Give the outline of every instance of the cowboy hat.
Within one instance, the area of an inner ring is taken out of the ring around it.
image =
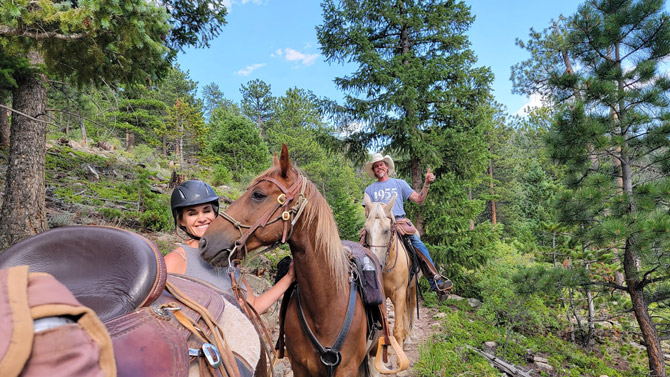
[[[380,153],[376,153],[372,156],[372,160],[365,165],[365,170],[370,177],[374,179],[378,178],[374,175],[373,166],[376,162],[384,161],[388,167],[388,174],[391,175],[394,171],[394,163],[392,159],[389,155],[384,156]]]

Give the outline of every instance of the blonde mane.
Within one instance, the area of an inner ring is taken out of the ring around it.
[[[305,195],[308,200],[308,204],[304,209],[300,219],[303,224],[310,224],[315,238],[315,248],[314,252],[324,254],[324,259],[328,264],[330,274],[335,283],[338,292],[345,292],[348,285],[349,263],[341,241],[336,223],[330,207],[325,199],[311,181],[306,178],[298,168],[293,167],[293,173],[297,175],[302,175],[306,181]],[[252,186],[259,180],[267,176],[278,172],[279,168],[275,167],[269,169],[255,180]]]

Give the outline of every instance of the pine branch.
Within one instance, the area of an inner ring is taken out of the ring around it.
[[[22,29],[17,28],[13,28],[5,25],[0,25],[0,36],[17,36],[28,37],[37,40],[55,39],[68,40],[74,40],[81,39],[87,36],[87,33],[82,33],[64,34],[56,32],[49,32],[45,31],[41,32],[37,31],[30,31]]]

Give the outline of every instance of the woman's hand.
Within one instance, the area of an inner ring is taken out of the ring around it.
[[[295,276],[294,261],[292,260],[289,266],[288,272],[287,272],[286,276],[288,277],[289,281],[289,283],[293,283],[295,280]]]

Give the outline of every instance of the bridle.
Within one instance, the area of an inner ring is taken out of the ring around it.
[[[246,254],[246,243],[248,239],[258,228],[262,228],[277,221],[283,221],[284,225],[281,242],[276,242],[283,244],[289,239],[293,232],[293,228],[303,211],[308,202],[305,196],[305,192],[307,180],[302,175],[298,175],[298,178],[288,189],[277,180],[270,177],[265,177],[258,180],[246,190],[248,191],[263,181],[267,181],[276,185],[282,193],[277,196],[275,205],[267,211],[252,225],[244,225],[225,212],[220,213],[220,216],[231,223],[240,233],[240,237],[234,244],[234,246],[229,255],[229,259],[239,247],[245,248]],[[280,215],[270,221],[270,217],[280,208],[283,210]],[[290,209],[289,206],[295,198],[295,203]],[[243,228],[249,229],[245,232]]]
[[[393,270],[397,264],[398,256],[398,252],[395,253],[395,258],[392,266],[390,266],[391,262],[390,261],[391,248],[395,247],[396,243],[395,241],[397,236],[397,227],[395,221],[391,220],[391,225],[389,230],[391,234],[389,238],[388,244],[384,245],[373,245],[368,243],[366,238],[363,245],[369,248],[386,248],[386,255],[384,259],[384,272],[389,272]]]

